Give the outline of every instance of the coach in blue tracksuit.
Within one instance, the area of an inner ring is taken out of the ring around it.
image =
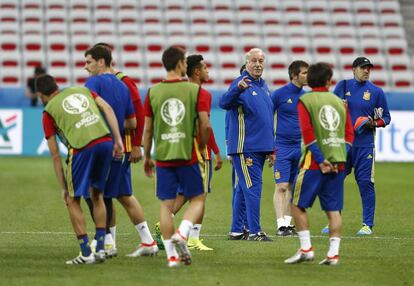
[[[261,77],[263,72],[265,56],[261,49],[253,48],[246,55],[246,70],[237,78],[232,83],[226,93],[221,96],[219,104],[221,108],[229,111],[228,126],[228,154],[232,157],[233,165],[239,179],[239,183],[245,199],[246,205],[247,218],[250,234],[248,240],[267,241],[271,240],[262,230],[260,224],[260,203],[262,188],[262,174],[264,163],[267,158],[271,160],[273,149],[273,104],[270,97],[270,92],[266,83]]]
[[[390,123],[391,119],[386,98],[382,89],[378,87],[369,81],[370,72],[373,65],[366,57],[357,57],[353,63],[353,67],[354,79],[340,81],[335,88],[334,93],[347,102],[355,130],[355,139],[347,161],[347,175],[354,168],[355,177],[360,191],[363,209],[363,223],[362,228],[356,233],[359,235],[371,235],[374,224],[375,202],[374,172],[375,150],[375,129],[379,127],[384,127]]]

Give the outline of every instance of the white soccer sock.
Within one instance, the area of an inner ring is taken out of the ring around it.
[[[116,248],[116,225],[114,226],[109,228],[110,231],[112,236],[114,248]]]
[[[182,220],[178,229],[178,230],[182,237],[188,238],[190,230],[192,229],[193,225],[193,223],[191,221],[187,220]]]
[[[167,258],[173,257],[173,256],[177,258],[179,257],[176,250],[174,245],[171,240],[172,239],[167,239],[169,240],[163,240],[163,242],[167,256]]]
[[[154,241],[151,234],[146,221],[143,222],[136,225],[135,226],[135,227],[139,234],[141,238],[141,242],[145,244],[150,244]]]
[[[287,224],[284,226],[288,226],[287,227],[291,225],[292,217],[293,216],[284,215],[285,224]]]
[[[308,250],[312,247],[311,243],[310,232],[309,230],[302,230],[304,231],[299,231],[297,232],[299,237],[301,249],[304,250]]]
[[[285,226],[285,219],[283,218],[278,218],[277,221],[277,228],[279,229],[281,227]]]
[[[106,235],[105,233],[105,237],[104,244],[107,245],[113,245],[114,243],[113,238],[111,233],[107,233]]]
[[[338,237],[331,237],[329,238],[330,246],[327,255],[329,257],[333,257],[337,255],[339,255],[340,240],[342,240]]]
[[[202,229],[202,224],[194,224],[194,225],[191,229],[189,234],[189,238],[195,239],[199,239],[200,235],[201,227]]]

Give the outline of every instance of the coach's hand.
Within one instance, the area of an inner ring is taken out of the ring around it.
[[[154,173],[155,166],[154,161],[150,158],[144,158],[144,171],[146,176],[150,178],[152,178]]]
[[[133,146],[130,154],[129,161],[132,163],[136,163],[142,160],[142,151],[140,146]]]
[[[250,88],[250,84],[251,80],[247,77],[249,76],[244,76],[238,83],[237,85],[240,90],[244,90],[248,88],[249,86]]]

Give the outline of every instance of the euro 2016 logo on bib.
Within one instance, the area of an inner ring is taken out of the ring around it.
[[[329,105],[323,105],[319,113],[319,121],[322,127],[327,130],[332,132],[336,131],[340,123],[340,118],[339,114],[336,110],[336,109]]]
[[[178,99],[174,98],[170,98],[163,103],[161,107],[161,116],[164,122],[168,124],[170,126],[174,127],[181,123],[183,121],[185,114],[185,107],[183,103],[183,102]]]
[[[81,94],[72,94],[64,99],[62,105],[63,108],[67,113],[72,114],[80,114],[87,110],[89,106],[89,102],[85,95]]]

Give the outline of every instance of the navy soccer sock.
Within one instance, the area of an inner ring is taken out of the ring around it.
[[[91,249],[89,245],[89,242],[88,237],[85,233],[84,235],[77,236],[77,237],[80,247],[82,255],[83,256],[89,256],[91,253]]]

